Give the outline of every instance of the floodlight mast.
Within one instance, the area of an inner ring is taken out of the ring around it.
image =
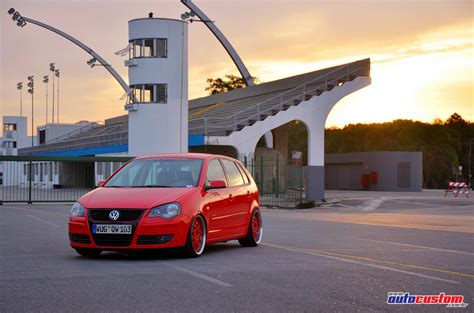
[[[44,28],[53,32],[67,39],[75,44],[84,50],[89,54],[95,58],[98,62],[104,66],[107,70],[117,81],[122,87],[125,91],[129,97],[133,98],[134,96],[132,90],[119,74],[114,70],[112,66],[105,61],[102,57],[86,45],[75,38],[63,32],[62,31],[44,23],[23,16],[23,20],[27,22],[31,23]]]
[[[182,3],[198,16],[200,20],[204,23],[215,36],[222,45],[232,59],[234,63],[238,69],[242,77],[245,81],[248,87],[254,85],[251,75],[238,54],[231,44],[224,35],[218,28],[209,18],[206,14],[199,9],[191,0],[181,0],[181,4]]]

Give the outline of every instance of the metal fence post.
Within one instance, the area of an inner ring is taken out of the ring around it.
[[[263,156],[261,156],[260,165],[260,191],[262,195],[264,192],[264,181],[263,183],[264,175],[264,171],[263,160]]]
[[[303,168],[304,167],[300,166],[300,201],[298,202],[302,203],[303,201],[303,189],[304,191],[303,186],[304,182],[303,177]]]
[[[279,181],[280,183],[279,178],[279,156],[277,153],[276,158],[276,197],[279,197]]]
[[[32,204],[32,162],[30,159],[29,164],[29,169],[28,173],[29,177],[28,188],[28,204]]]

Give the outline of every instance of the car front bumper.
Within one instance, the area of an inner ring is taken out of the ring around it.
[[[93,222],[97,224],[134,224],[132,234],[130,235],[117,235],[113,234],[103,235],[91,234],[92,223],[87,217],[78,217],[70,218],[68,222],[68,230],[71,248],[95,249],[116,251],[123,250],[133,250],[154,249],[180,247],[185,245],[191,219],[184,215],[179,215],[170,220],[166,220],[161,218],[151,218],[143,217],[137,223],[127,222],[114,223],[106,222]]]

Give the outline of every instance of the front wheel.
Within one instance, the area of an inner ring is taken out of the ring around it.
[[[79,248],[75,249],[78,254],[84,257],[95,258],[99,256],[102,252],[101,250],[93,249],[82,249]]]
[[[206,244],[207,232],[206,224],[204,219],[201,214],[194,217],[194,218],[189,229],[186,243],[184,249],[185,255],[189,257],[199,257],[203,252]]]
[[[248,228],[248,229],[247,233],[245,237],[238,240],[241,245],[241,246],[248,247],[254,247],[258,245],[261,241],[263,235],[263,231],[262,220],[260,212],[258,209],[255,209],[252,214]]]

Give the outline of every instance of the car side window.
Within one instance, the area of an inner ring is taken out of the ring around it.
[[[242,167],[243,166],[239,164],[235,162],[235,163],[241,174],[244,180],[244,183],[247,184],[250,182],[245,172]]]
[[[228,185],[231,187],[235,186],[244,185],[244,180],[237,166],[234,162],[225,159],[221,159],[226,172],[228,181]]]
[[[214,160],[209,161],[208,167],[207,169],[205,185],[209,185],[211,181],[217,180],[221,180],[225,182],[226,182],[226,177],[220,162],[216,159],[212,159]]]

